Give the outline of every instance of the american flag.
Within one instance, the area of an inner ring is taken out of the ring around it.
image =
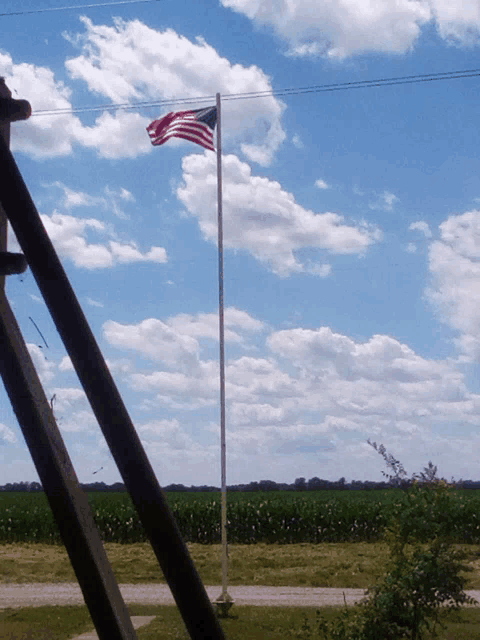
[[[195,110],[172,112],[160,119],[154,121],[147,127],[147,131],[151,139],[152,145],[158,146],[163,144],[172,137],[178,137],[191,141],[200,145],[209,150],[215,151],[213,143],[213,133],[217,118],[217,109],[216,106]]]

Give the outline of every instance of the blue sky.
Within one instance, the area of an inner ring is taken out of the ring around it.
[[[480,175],[478,119],[478,77],[442,81],[222,102],[226,327],[227,483],[269,479],[288,483],[299,477],[382,479],[382,460],[367,443],[367,438],[384,444],[412,474],[432,460],[445,477],[478,479],[480,318]],[[189,142],[173,140],[161,147],[152,147],[145,128],[153,119],[184,106],[119,108],[114,105],[192,98],[189,108],[198,108],[195,97],[265,91],[479,68],[480,1],[453,5],[442,0],[334,0],[321,6],[311,0],[270,3],[253,0],[230,0],[176,3],[168,1],[3,16],[0,70],[15,97],[29,99],[34,112],[29,121],[12,124],[11,147],[45,224],[112,372],[161,484],[220,484],[215,154]],[[80,480],[114,482],[121,479],[32,275],[9,276],[7,292],[46,390]],[[3,387],[0,400],[0,484],[38,478]],[[61,0],[3,2],[4,13],[66,6]],[[72,109],[98,106],[100,110],[75,113]]]

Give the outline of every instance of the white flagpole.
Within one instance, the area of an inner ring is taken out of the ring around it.
[[[225,360],[224,337],[224,306],[223,283],[224,279],[223,268],[223,231],[222,208],[222,167],[221,160],[222,156],[221,137],[221,100],[220,93],[216,93],[217,121],[217,197],[218,223],[218,247],[219,301],[219,333],[220,355],[219,365],[220,371],[220,416],[221,438],[221,532],[222,554],[221,560],[222,570],[222,593],[216,601],[222,615],[228,615],[228,611],[234,600],[227,594],[228,566],[227,531],[226,471],[226,445],[225,422]]]

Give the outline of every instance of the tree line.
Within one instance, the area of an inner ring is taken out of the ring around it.
[[[303,477],[295,479],[294,483],[280,483],[270,480],[263,480],[251,482],[247,484],[228,485],[226,490],[230,492],[303,491],[335,490],[353,491],[358,490],[380,490],[396,487],[409,488],[411,480],[403,480],[401,484],[390,481],[364,481],[354,480],[347,483],[344,477],[334,481],[327,480],[316,477],[307,480]],[[0,491],[15,492],[39,492],[43,491],[42,485],[38,482],[21,481],[0,486]],[[93,492],[126,492],[125,484],[119,482],[109,485],[103,482],[95,482],[93,483],[80,483],[83,490]],[[186,486],[182,484],[172,484],[162,487],[167,492],[220,492],[220,487],[207,485],[191,486]],[[451,481],[457,488],[470,489],[480,489],[480,481],[465,480]]]

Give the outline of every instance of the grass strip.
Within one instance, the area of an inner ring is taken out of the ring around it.
[[[222,620],[221,623],[229,640],[283,640],[287,638],[301,638],[307,640],[314,640],[321,638],[316,632],[316,608],[309,609],[290,607],[255,607],[244,606],[232,608],[232,618]],[[43,607],[0,611],[0,640],[68,640],[93,628],[86,606],[68,607]],[[130,615],[156,615],[155,619],[147,626],[140,628],[137,632],[139,640],[184,640],[188,638],[180,615],[174,606],[131,605],[129,609]],[[480,640],[480,609],[467,609],[451,615],[446,619],[447,629],[439,633],[438,640]],[[340,610],[332,608],[318,609],[325,618],[332,619]]]
[[[234,585],[295,586],[315,587],[369,588],[384,574],[388,554],[386,545],[382,542],[370,543],[355,543],[338,543],[275,545],[260,544],[250,545],[229,545],[229,584]],[[31,582],[75,582],[76,578],[71,567],[65,548],[61,546],[30,543],[0,545],[0,582],[20,583]],[[106,543],[105,547],[118,582],[134,584],[147,583],[165,583],[164,579],[150,545],[146,543],[123,545],[116,543]],[[221,545],[188,544],[190,551],[204,584],[212,585],[221,584]],[[480,589],[480,545],[466,545],[462,547],[469,553],[469,563],[473,571],[467,574],[467,589]]]

